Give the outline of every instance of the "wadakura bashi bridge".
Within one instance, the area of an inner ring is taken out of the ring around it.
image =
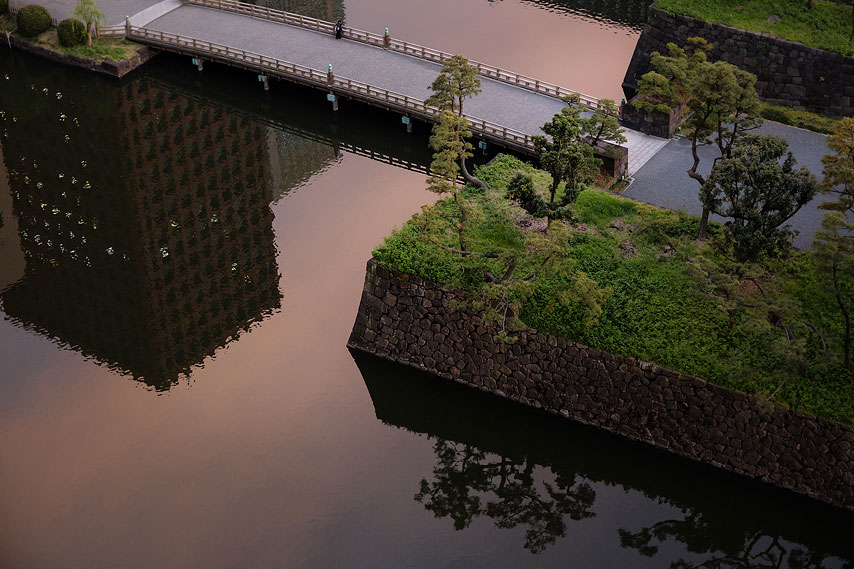
[[[436,110],[423,102],[430,95],[429,86],[441,70],[441,65],[451,54],[391,37],[345,27],[341,41],[334,38],[334,23],[232,0],[165,0],[128,19],[125,25],[104,28],[103,35],[125,35],[127,39],[160,49],[188,55],[201,70],[205,61],[218,62],[256,72],[265,89],[269,88],[269,78],[283,79],[323,90],[336,111],[339,99],[352,99],[400,113],[405,124],[414,118],[433,123]],[[542,133],[540,128],[566,105],[561,98],[576,92],[553,84],[471,60],[481,77],[482,93],[466,102],[466,115],[475,137],[521,153],[533,154],[532,137]],[[631,176],[668,141],[626,128],[626,141],[615,155],[628,153],[627,165],[615,173]],[[578,93],[581,104],[592,110],[599,106],[599,99]]]

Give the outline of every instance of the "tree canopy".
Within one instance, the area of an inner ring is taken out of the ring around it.
[[[442,148],[435,144],[444,141],[447,150],[456,150],[459,163],[458,172],[468,181],[488,193],[488,186],[469,172],[466,166],[466,158],[471,157],[471,146],[466,140],[471,137],[471,132],[467,129],[468,123],[463,114],[463,105],[465,100],[475,96],[481,92],[480,81],[475,68],[469,64],[467,59],[457,54],[446,60],[440,73],[430,86],[431,96],[426,99],[426,104],[435,107],[439,110],[439,119],[434,126],[434,135],[431,139],[431,146],[437,153]],[[458,118],[454,120],[445,113],[455,114]],[[437,137],[437,129],[443,130]],[[450,155],[446,155],[444,159],[448,160]]]
[[[654,70],[644,75],[639,83],[639,95],[632,105],[647,111],[669,112],[671,108],[686,104],[690,113],[682,126],[690,137],[693,162],[687,173],[702,186],[707,182],[699,171],[700,158],[698,147],[716,142],[720,153],[719,158],[729,158],[733,147],[746,132],[758,127],[762,121],[758,119],[759,99],[755,89],[756,76],[724,61],[709,62],[707,54],[714,47],[701,38],[689,38],[687,45],[681,48],[672,43],[668,44],[668,55],[653,52],[651,60]],[[697,236],[701,241],[707,237],[709,210],[704,207]]]
[[[585,120],[581,116],[581,108],[570,101],[569,105],[553,116],[552,120],[540,128],[547,136],[533,136],[534,147],[539,157],[541,167],[553,177],[549,193],[549,211],[554,212],[559,208],[574,202],[584,185],[592,181],[598,173],[600,162],[594,155],[593,148],[584,140],[585,128]],[[564,192],[560,201],[555,201],[560,183],[564,183]]]
[[[105,15],[98,7],[95,0],[79,0],[72,13],[72,16],[81,20],[86,24],[87,30],[87,46],[92,46],[92,31],[93,25],[97,31],[99,26],[105,23],[106,19]]]
[[[762,253],[772,255],[789,248],[793,230],[781,226],[814,197],[818,189],[818,182],[806,168],[795,169],[796,161],[784,139],[774,136],[746,135],[731,148],[731,157],[719,159],[701,193],[702,204],[708,211],[730,219],[725,224],[725,241],[732,249],[736,260],[743,262],[757,259]]]
[[[449,109],[462,117],[463,111],[463,104],[465,99],[473,97],[482,92],[481,83],[476,70],[464,56],[454,55],[444,62],[442,70],[430,86],[432,94],[425,102],[429,105],[434,106],[442,110]]]
[[[824,169],[823,191],[837,196],[836,200],[821,205],[825,209],[831,209],[854,214],[854,117],[845,117],[839,123],[834,134],[828,137],[827,145],[833,151],[822,158]]]

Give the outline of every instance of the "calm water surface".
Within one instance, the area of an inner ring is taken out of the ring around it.
[[[344,346],[357,310],[366,259],[383,236],[434,197],[423,189],[428,154],[423,124],[408,136],[395,117],[368,109],[334,116],[316,93],[277,85],[266,95],[243,73],[211,66],[198,75],[180,58],[163,57],[123,82],[108,81],[2,50],[0,57],[0,310],[0,568],[467,567],[853,567],[852,516],[483,396],[374,359],[351,355]],[[530,11],[545,19],[603,18],[602,33],[626,33],[639,22],[639,11],[554,3],[494,2],[479,13]],[[346,18],[354,26],[371,11],[356,2],[346,5]],[[413,3],[414,14],[394,26],[429,15]],[[556,74],[571,56],[549,59]]]

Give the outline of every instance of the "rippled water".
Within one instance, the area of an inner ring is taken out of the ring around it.
[[[356,313],[367,258],[382,236],[434,198],[424,187],[428,131],[420,124],[409,136],[396,117],[370,108],[334,115],[321,95],[279,83],[266,95],[246,73],[210,66],[200,75],[182,58],[164,56],[120,83],[0,50],[0,310],[0,568],[193,567],[852,567],[851,516],[774,490],[347,351],[345,344]],[[557,20],[569,5],[504,2],[480,9],[535,10]],[[356,3],[347,5],[347,21],[367,17]]]

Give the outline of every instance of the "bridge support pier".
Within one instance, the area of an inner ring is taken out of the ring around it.
[[[332,110],[334,111],[338,111],[338,97],[332,92],[331,92],[327,94],[327,100],[331,102],[332,104]]]
[[[203,66],[204,60],[200,58],[197,58],[196,60],[197,66],[197,70],[199,71],[203,71]]]
[[[412,122],[410,117],[405,115],[401,117],[401,121],[406,127],[407,133],[412,133]]]

